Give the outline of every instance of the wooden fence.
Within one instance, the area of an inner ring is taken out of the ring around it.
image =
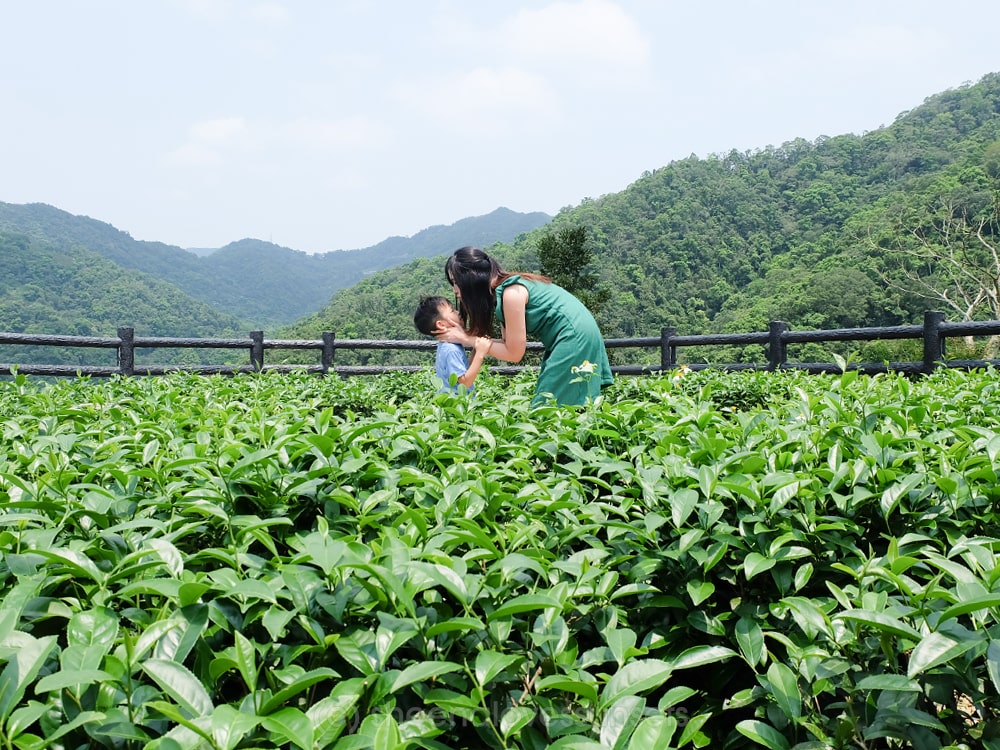
[[[32,345],[115,349],[116,366],[19,364],[0,364],[0,375],[23,374],[43,376],[72,376],[161,375],[176,371],[210,374],[232,374],[266,371],[302,371],[324,375],[332,373],[345,376],[379,374],[398,371],[418,371],[424,366],[414,365],[345,366],[334,364],[337,351],[382,350],[434,350],[436,342],[429,340],[337,340],[331,331],[314,340],[265,339],[262,331],[251,332],[248,338],[181,338],[136,336],[133,328],[122,327],[116,337],[69,336],[36,334],[0,333],[0,345]],[[1000,365],[1000,360],[948,360],[945,356],[945,340],[956,337],[1000,335],[1000,320],[947,322],[943,312],[927,311],[922,325],[794,331],[784,322],[772,321],[767,331],[729,334],[678,335],[675,328],[665,327],[657,337],[605,339],[607,349],[637,348],[658,350],[658,364],[613,365],[612,370],[621,375],[641,375],[678,368],[677,350],[686,347],[724,346],[729,347],[763,346],[767,363],[694,363],[685,365],[692,369],[763,370],[796,369],[817,373],[842,371],[838,363],[807,363],[788,360],[788,348],[797,344],[905,339],[922,340],[923,354],[922,361],[898,362],[849,362],[846,367],[871,374],[880,372],[929,373],[939,366],[969,369]],[[136,364],[135,350],[159,348],[235,349],[249,352],[247,365],[182,365]],[[316,350],[319,354],[319,364],[266,364],[265,352],[283,350]],[[520,370],[522,366],[492,366],[491,371],[510,375]],[[539,343],[529,342],[529,351],[542,349]]]

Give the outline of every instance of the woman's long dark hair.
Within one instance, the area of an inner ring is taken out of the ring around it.
[[[505,279],[513,275],[519,275],[529,279],[548,282],[548,278],[537,274],[515,274],[504,270],[496,260],[479,248],[467,245],[455,251],[445,264],[445,274],[449,284],[457,286],[460,292],[460,301],[459,310],[469,332],[477,336],[492,336],[494,316],[496,302],[495,288]]]

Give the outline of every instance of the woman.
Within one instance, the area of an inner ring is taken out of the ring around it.
[[[492,336],[494,319],[499,320],[502,339],[492,341],[487,353],[498,359],[514,363],[520,362],[525,354],[528,335],[542,341],[545,350],[532,404],[537,405],[553,400],[559,404],[583,405],[599,396],[603,386],[610,385],[613,381],[603,337],[593,316],[578,299],[543,276],[535,274],[506,272],[496,261],[479,248],[463,246],[446,261],[446,276],[460,302],[460,310],[467,327],[452,323],[437,338],[471,347],[478,336]]]

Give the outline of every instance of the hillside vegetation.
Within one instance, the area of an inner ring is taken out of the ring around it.
[[[559,213],[550,225],[492,250],[509,269],[537,270],[536,246],[541,235],[567,227],[585,227],[594,256],[593,271],[612,298],[598,318],[606,337],[657,335],[662,325],[676,326],[681,334],[765,330],[769,319],[784,320],[794,328],[830,328],[918,323],[925,309],[941,309],[941,301],[922,296],[905,284],[892,249],[918,228],[943,229],[945,206],[956,207],[970,221],[989,213],[1000,185],[1000,74],[989,74],[976,84],[938,93],[888,126],[862,134],[800,139],[775,147],[683,159],[644,174],[624,191],[589,200]],[[413,338],[412,309],[421,293],[450,293],[443,275],[443,256],[456,247],[447,247],[439,258],[417,261],[372,276],[338,293],[323,310],[287,329],[310,339],[324,329],[349,338]]]
[[[465,218],[451,225],[432,226],[410,237],[391,237],[370,248],[311,254],[252,239],[242,239],[204,256],[162,243],[139,241],[108,224],[86,217],[76,216],[44,204],[19,205],[0,203],[0,236],[13,233],[29,237],[40,260],[50,261],[60,253],[71,254],[83,249],[133,275],[137,272],[174,287],[162,294],[182,319],[186,310],[196,317],[206,305],[231,319],[242,320],[241,329],[273,329],[313,313],[326,304],[335,292],[372,273],[468,240],[486,244],[513,240],[519,235],[550,222],[551,217],[543,213],[518,213],[502,207],[484,216]],[[85,307],[79,308],[80,324],[91,327],[105,322],[98,305],[91,317]],[[47,280],[49,292],[60,297],[72,293],[74,288],[62,288],[62,277],[56,272]],[[8,288],[34,282],[14,268],[7,280]],[[192,336],[206,326],[170,326],[173,335]],[[53,316],[36,320],[29,315],[29,322],[48,326]],[[97,288],[85,289],[88,299],[100,293]],[[66,333],[69,329],[46,328],[46,333]],[[224,329],[219,327],[207,335],[221,335]],[[204,316],[205,325],[211,323],[214,316]]]
[[[245,325],[237,318],[188,297],[170,284],[147,274],[130,271],[80,245],[59,249],[26,236],[0,232],[0,328],[9,332],[114,337],[119,326],[133,327],[139,336],[187,336],[196,338],[245,335]],[[0,361],[8,363],[38,362],[48,364],[95,364],[113,366],[116,362],[114,349],[20,346],[0,346]],[[176,363],[206,363],[219,361],[218,353],[187,350],[183,352],[161,352],[161,361]]]

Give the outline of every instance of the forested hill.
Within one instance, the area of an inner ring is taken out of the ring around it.
[[[133,327],[140,336],[184,336],[197,338],[246,335],[247,325],[238,319],[188,297],[171,285],[147,274],[131,272],[81,245],[61,250],[22,234],[0,232],[0,324],[5,332],[114,337],[119,326]],[[48,364],[115,364],[114,350],[14,347],[0,347],[0,362],[42,362]],[[186,350],[174,363],[212,361],[219,359],[199,350]]]
[[[767,320],[780,319],[799,329],[918,323],[923,310],[941,306],[886,282],[883,274],[893,275],[894,257],[886,249],[909,236],[914,229],[942,227],[944,205],[970,218],[987,211],[1000,184],[1000,74],[989,74],[976,83],[935,94],[888,125],[862,134],[825,135],[750,151],[687,158],[643,174],[625,190],[563,210],[550,225],[494,251],[510,269],[538,269],[534,246],[544,233],[568,227],[586,227],[594,257],[594,269],[612,300],[598,318],[607,337],[656,335],[663,325],[676,326],[681,333],[766,330]],[[325,309],[287,329],[295,335],[313,336],[323,329],[345,336],[413,338],[412,309],[421,293],[450,293],[443,278],[443,256],[383,272],[337,294]]]
[[[106,223],[87,217],[77,216],[45,204],[16,205],[0,202],[0,234],[24,236],[37,245],[57,251],[54,256],[82,249],[113,263],[117,268],[136,271],[172,286],[172,303],[187,306],[179,300],[186,297],[199,302],[190,309],[208,306],[225,317],[247,321],[247,327],[271,329],[319,310],[337,290],[353,284],[369,274],[421,257],[440,253],[442,248],[468,240],[484,244],[513,240],[519,235],[548,223],[552,217],[540,212],[522,214],[502,207],[484,216],[466,218],[450,225],[434,225],[410,237],[392,237],[370,248],[310,254],[254,239],[243,239],[203,256],[164,243],[140,241]],[[97,312],[92,316],[83,309],[78,311],[85,326],[102,319]],[[18,268],[11,269],[14,275],[6,280],[9,290],[21,279]],[[26,322],[35,330],[43,317]],[[171,331],[173,335],[192,335],[192,330]],[[56,297],[63,296],[57,287],[48,290]],[[91,298],[93,290],[87,288],[85,298]],[[56,273],[49,282],[56,284],[59,277]],[[10,330],[12,322],[0,326]],[[44,330],[50,334],[66,331]]]

